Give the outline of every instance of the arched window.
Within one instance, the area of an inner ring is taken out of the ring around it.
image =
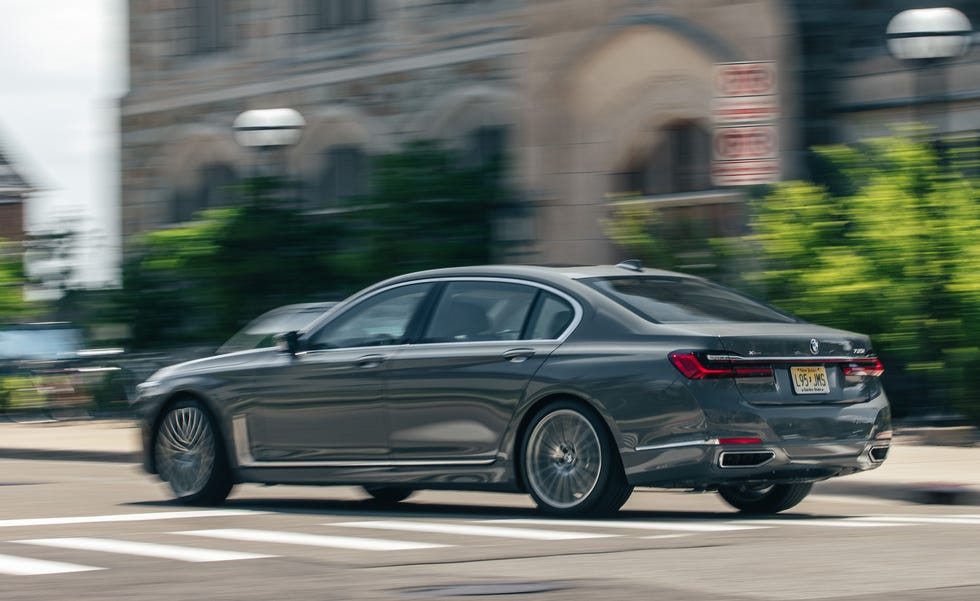
[[[614,187],[616,192],[652,195],[700,191],[710,189],[711,140],[709,131],[692,121],[681,121],[668,124],[656,133],[657,142],[642,154],[632,157],[625,170],[614,175]]]
[[[322,153],[320,170],[315,181],[310,183],[309,201],[312,208],[317,209],[337,207],[343,200],[369,193],[369,159],[365,152],[357,145],[331,146]]]
[[[465,166],[485,166],[503,159],[507,150],[508,140],[508,127],[498,125],[496,126],[481,126],[469,131],[466,136],[461,158]]]
[[[173,200],[172,213],[172,221],[179,223],[192,220],[197,212],[206,209],[234,205],[237,200],[237,193],[234,187],[238,180],[233,167],[225,163],[209,163],[199,168],[196,187],[178,191]]]

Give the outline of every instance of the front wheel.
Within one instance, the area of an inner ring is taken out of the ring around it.
[[[212,418],[200,403],[190,400],[182,400],[169,409],[159,422],[154,449],[157,471],[161,479],[167,483],[177,500],[185,503],[199,505],[214,505],[223,502],[232,488],[232,480],[226,455]]]
[[[812,483],[791,483],[793,484],[746,485],[724,486],[719,487],[718,491],[720,495],[728,504],[745,513],[760,514],[768,514],[777,513],[793,507],[800,503],[809,493],[813,485]]]
[[[619,455],[603,423],[593,412],[573,402],[561,401],[547,405],[532,419],[523,438],[522,453],[522,467],[526,485],[532,497],[541,510],[556,515],[571,515],[613,513],[625,503],[633,489],[627,483]]]

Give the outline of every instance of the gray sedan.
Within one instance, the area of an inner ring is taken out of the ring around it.
[[[615,512],[637,486],[716,491],[731,505],[745,512],[768,513],[785,510],[802,501],[815,481],[877,467],[886,458],[891,437],[889,404],[878,380],[883,370],[866,336],[812,324],[700,278],[627,264],[570,268],[499,266],[445,269],[410,274],[379,283],[351,297],[301,331],[281,334],[277,346],[231,353],[164,368],[140,386],[145,468],[167,482],[178,500],[199,504],[220,503],[236,482],[361,486],[380,502],[396,502],[423,488],[528,492],[544,512],[561,515]]]

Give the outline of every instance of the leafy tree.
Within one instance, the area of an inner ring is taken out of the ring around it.
[[[837,146],[818,149],[818,154],[836,169],[841,192],[835,193],[814,184],[794,182],[779,185],[769,195],[754,204],[751,226],[763,268],[748,277],[764,287],[771,302],[817,322],[871,334],[876,348],[886,358],[886,385],[900,412],[924,401],[939,407],[950,401],[980,419],[980,399],[975,392],[980,384],[980,285],[976,276],[980,271],[980,189],[948,156],[940,156],[933,145],[908,138],[875,139],[858,146]]]
[[[485,165],[467,166],[452,152],[433,142],[416,142],[407,145],[398,153],[381,157],[373,164],[372,194],[350,200],[345,220],[349,228],[351,245],[342,257],[352,271],[370,275],[369,281],[421,269],[488,263],[493,259],[493,226],[496,213],[508,203],[501,175],[501,156]]]
[[[249,200],[241,206],[209,210],[200,214],[197,221],[184,226],[144,234],[123,266],[123,288],[119,296],[119,306],[132,327],[134,346],[150,346],[181,342],[218,343],[259,313],[281,304],[341,296],[346,292],[338,283],[332,257],[338,245],[338,225],[305,216],[270,198],[277,184],[268,180],[255,180],[247,191]]]
[[[9,321],[27,314],[31,312],[33,308],[29,302],[25,301],[24,295],[25,273],[24,275],[22,256],[17,247],[0,239],[0,321]]]

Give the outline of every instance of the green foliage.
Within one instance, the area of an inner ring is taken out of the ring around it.
[[[351,237],[351,244],[340,259],[350,268],[369,275],[369,281],[421,269],[489,263],[492,257],[492,229],[494,213],[505,205],[500,161],[492,161],[490,165],[471,167],[463,166],[455,154],[433,142],[416,142],[405,146],[400,152],[378,158],[373,165],[372,193],[365,197],[352,199],[348,204],[349,211],[345,217]]]
[[[351,199],[343,209],[330,215],[309,215],[288,207],[289,183],[273,178],[254,178],[242,190],[246,202],[242,206],[204,211],[195,222],[180,227],[150,232],[141,237],[123,266],[123,288],[118,297],[118,316],[131,325],[135,348],[194,342],[219,344],[248,320],[273,307],[294,302],[337,299],[379,279],[414,270],[455,265],[487,263],[491,256],[492,220],[503,196],[499,164],[473,168],[461,166],[454,154],[431,143],[415,143],[397,153],[377,159],[370,196]]]
[[[16,247],[0,239],[0,322],[12,321],[31,312],[32,307],[24,298],[24,291],[25,277],[22,258]]]
[[[817,150],[821,157],[836,168],[845,193],[835,194],[809,183],[791,182],[776,187],[767,197],[754,203],[751,242],[756,246],[764,268],[753,276],[773,303],[815,322],[871,334],[877,350],[887,359],[889,392],[901,411],[924,401],[939,406],[951,401],[980,418],[976,376],[980,363],[980,286],[976,277],[980,270],[980,200],[977,185],[958,170],[958,165],[938,155],[932,145],[905,138],[871,140],[858,147],[835,146]],[[931,400],[921,398],[924,391],[933,396]]]
[[[274,203],[259,200],[239,207],[210,210],[201,214],[198,221],[181,227],[147,233],[141,238],[137,250],[124,265],[120,303],[124,318],[132,325],[134,346],[150,346],[178,342],[219,342],[260,313],[281,304],[339,295],[329,256],[337,244],[337,225],[307,218],[294,211],[277,207]]]

